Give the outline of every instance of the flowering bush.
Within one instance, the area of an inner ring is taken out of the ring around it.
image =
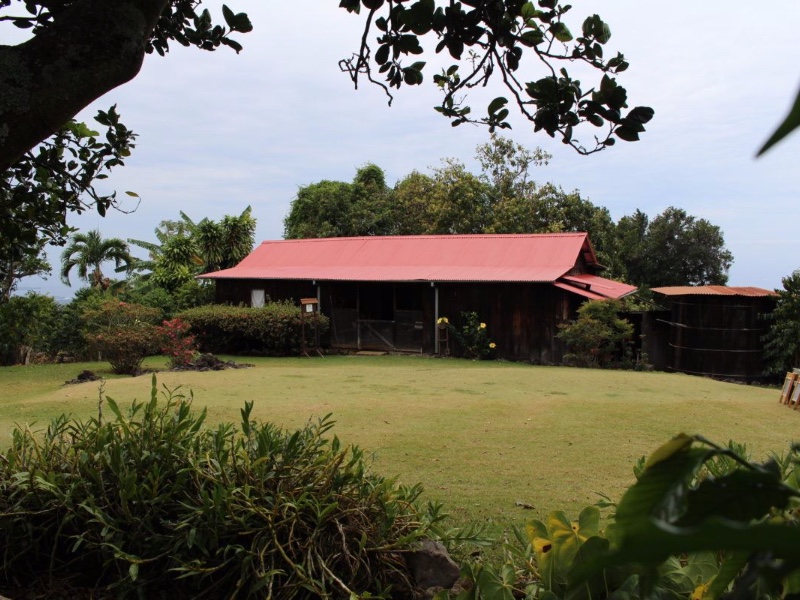
[[[83,331],[84,337],[92,350],[98,353],[102,359],[111,363],[113,372],[123,374],[137,374],[143,360],[146,356],[158,353],[162,345],[162,331],[155,324],[160,315],[159,310],[136,304],[123,302],[113,299],[108,299],[83,312],[82,319],[84,324]]]
[[[203,306],[182,312],[177,317],[189,323],[192,333],[196,335],[200,350],[219,354],[232,353],[250,353],[277,356],[289,356],[299,354],[303,346],[301,337],[303,329],[299,307],[290,302],[276,302],[266,304],[260,308],[239,307],[216,305]],[[305,325],[306,345],[313,345],[314,324],[317,324],[320,336],[324,335],[328,329],[329,319],[323,315],[316,313],[306,318]]]
[[[162,342],[161,352],[169,357],[171,367],[180,367],[189,365],[195,359],[199,352],[195,336],[189,334],[190,327],[189,323],[177,318],[168,321],[164,321],[162,327],[159,328],[161,334]]]
[[[488,359],[496,348],[496,344],[489,339],[486,323],[479,320],[478,315],[474,312],[461,312],[463,324],[460,328],[450,325],[448,326],[453,335],[465,358],[476,359]]]

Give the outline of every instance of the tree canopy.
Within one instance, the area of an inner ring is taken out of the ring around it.
[[[782,279],[782,289],[777,290],[778,297],[775,310],[765,317],[770,321],[769,329],[764,338],[765,343],[764,352],[767,374],[782,375],[800,364],[800,270],[797,270]]]
[[[218,221],[205,218],[195,223],[185,212],[180,212],[180,220],[163,220],[154,231],[157,242],[133,239],[127,241],[133,245],[148,250],[148,259],[134,261],[133,269],[140,272],[139,282],[146,281],[171,292],[192,281],[196,275],[235,266],[253,250],[256,222],[249,205],[238,215],[227,215]]]
[[[248,32],[253,28],[245,14],[234,14],[228,7],[223,7],[224,26],[214,25],[208,9],[202,10],[200,0],[123,0],[99,3],[88,0],[30,0],[22,1],[2,0],[0,10],[5,12],[2,19],[31,32],[30,38],[19,45],[0,46],[0,86],[5,91],[0,97],[0,171],[6,170],[35,146],[54,134],[84,108],[107,92],[135,77],[140,70],[145,54],[154,52],[165,56],[171,42],[212,51],[223,44],[240,51],[241,45],[230,36],[236,32]]]
[[[635,285],[651,287],[682,285],[723,285],[727,283],[729,269],[733,261],[733,254],[726,248],[722,230],[705,219],[694,217],[681,208],[669,207],[650,221],[645,214],[637,210],[633,215],[622,218],[618,224],[619,254],[625,265],[628,280]]]
[[[443,98],[436,110],[456,124],[471,123],[487,125],[491,130],[509,128],[510,106],[533,125],[534,131],[556,136],[582,154],[591,154],[614,144],[616,140],[635,141],[654,114],[650,107],[638,106],[628,110],[627,92],[614,78],[629,67],[623,53],[605,56],[605,46],[611,38],[611,28],[596,14],[586,17],[575,34],[569,29],[566,16],[572,7],[554,0],[474,0],[462,2],[438,3],[434,0],[407,2],[400,0],[341,0],[340,6],[353,13],[366,13],[363,35],[358,52],[339,63],[357,86],[361,78],[382,86],[391,100],[390,88],[423,84],[425,67],[423,42],[426,37],[435,38],[437,54],[446,52],[452,62],[431,80],[443,91]],[[485,115],[475,115],[465,101],[470,89],[487,85],[494,78],[509,97],[497,96],[487,105]],[[589,66],[599,78],[587,88],[566,69],[575,63]],[[588,144],[577,137],[577,132],[591,126],[593,141]],[[538,74],[532,65],[540,66]]]
[[[464,3],[438,3],[434,0],[342,0],[339,6],[354,14],[364,13],[364,31],[357,53],[340,63],[357,85],[363,77],[388,89],[423,83],[422,38],[436,38],[436,53],[447,52],[454,63],[431,81],[445,92],[439,111],[456,123],[479,122],[492,127],[509,128],[507,99],[500,95],[488,105],[486,117],[474,117],[462,101],[464,92],[497,76],[521,114],[550,136],[558,135],[582,153],[594,152],[613,143],[614,139],[636,140],[654,111],[640,106],[627,111],[627,93],[614,77],[629,67],[622,53],[606,58],[603,51],[611,36],[610,27],[596,14],[586,18],[574,35],[564,21],[571,7],[553,0],[538,0],[538,4],[516,0],[476,0]],[[5,92],[0,99],[0,170],[5,170],[28,151],[49,137],[91,102],[139,74],[145,53],[167,54],[171,42],[211,51],[223,45],[238,51],[242,48],[233,35],[253,30],[248,16],[222,5],[223,24],[215,24],[201,0],[124,0],[97,4],[88,0],[27,0],[23,2],[2,1],[3,20],[32,32],[29,40],[13,46],[0,46],[0,76]],[[591,67],[601,79],[586,89],[565,68],[576,61]],[[597,128],[597,139],[587,148],[572,133],[582,123]],[[541,65],[541,74],[528,73],[531,65]],[[384,84],[373,77],[374,69],[386,78]]]
[[[493,135],[490,142],[478,146],[476,156],[483,171],[474,175],[458,160],[446,159],[429,173],[414,171],[389,188],[379,167],[371,164],[359,169],[353,183],[323,181],[301,187],[284,221],[286,238],[339,237],[345,236],[509,233],[587,232],[607,275],[644,287],[687,285],[724,284],[733,259],[720,228],[679,208],[670,207],[652,219],[639,210],[614,222],[607,208],[594,205],[577,190],[567,192],[557,185],[537,182],[532,169],[548,164],[552,157],[540,149],[529,150],[501,136]],[[368,173],[374,184],[368,188],[359,183]]]

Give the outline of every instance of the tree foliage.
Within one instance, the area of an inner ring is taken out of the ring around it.
[[[363,34],[359,50],[339,64],[357,85],[362,78],[383,87],[392,102],[390,88],[423,84],[425,64],[423,44],[426,36],[435,39],[437,55],[446,51],[453,62],[431,79],[443,92],[442,102],[435,108],[455,125],[480,122],[492,130],[510,128],[510,105],[538,131],[559,138],[582,154],[591,154],[614,144],[616,140],[635,141],[653,115],[652,108],[640,106],[628,110],[627,92],[614,78],[629,67],[622,53],[607,57],[605,47],[611,37],[610,27],[596,14],[586,17],[574,35],[567,23],[567,14],[572,7],[553,0],[540,0],[536,3],[522,0],[481,0],[441,4],[431,0],[408,2],[401,0],[341,0],[340,5],[352,13],[366,12]],[[499,78],[510,97],[498,96],[487,105],[485,115],[474,115],[465,98],[470,89],[487,85],[493,77]],[[567,66],[576,62],[595,70],[599,79],[586,88],[567,71]],[[587,144],[577,139],[577,130],[592,127],[594,141]],[[541,74],[530,71],[531,65],[541,65]]]
[[[387,217],[392,209],[389,189],[386,187],[384,171],[375,165],[368,164],[358,170],[351,183],[324,180],[316,183],[300,187],[288,213],[284,221],[284,238],[291,239],[362,236],[365,235],[385,235],[390,233],[391,220]]]
[[[471,173],[463,163],[455,159],[445,159],[428,173],[414,171],[389,188],[384,183],[383,172],[373,164],[359,171],[353,183],[323,181],[300,188],[284,222],[286,238],[306,238],[387,235],[413,235],[587,232],[607,276],[642,286],[725,284],[733,256],[727,248],[720,228],[679,208],[670,207],[652,219],[639,210],[614,222],[608,209],[594,204],[577,190],[569,192],[554,184],[537,182],[532,169],[548,164],[552,156],[538,148],[530,150],[500,135],[492,135],[490,142],[477,146],[476,157],[482,169],[478,174]],[[379,183],[363,194],[356,193],[358,181],[365,169],[380,173]]]
[[[50,274],[52,269],[45,255],[46,240],[40,239],[32,244],[16,243],[17,244],[0,242],[1,249],[0,253],[0,304],[7,302],[22,278],[36,275],[44,277]]]
[[[28,364],[37,353],[50,353],[53,349],[51,342],[54,322],[57,318],[59,309],[52,297],[34,293],[30,293],[24,296],[15,296],[0,305],[0,365]]]
[[[62,253],[60,275],[63,283],[70,285],[69,276],[73,268],[77,269],[78,277],[90,283],[92,287],[104,289],[109,288],[110,280],[106,278],[101,268],[102,264],[108,261],[113,261],[117,272],[127,271],[131,268],[132,259],[127,244],[119,238],[103,238],[99,230],[95,229],[85,233],[76,233]]]
[[[619,254],[629,281],[635,285],[650,287],[685,285],[724,285],[728,279],[727,273],[733,261],[733,254],[726,248],[722,230],[705,219],[695,217],[676,207],[669,207],[650,221],[644,213],[637,211],[631,216],[623,217],[618,224]]]
[[[789,276],[782,278],[782,289],[777,290],[778,296],[775,309],[767,317],[770,322],[769,329],[764,339],[765,343],[764,347],[766,370],[769,374],[781,375],[800,365],[800,270],[796,270]]]
[[[118,206],[116,193],[104,194],[95,189],[96,181],[105,179],[111,170],[122,165],[134,146],[135,135],[121,123],[114,107],[107,111],[100,111],[94,119],[106,129],[104,135],[82,123],[70,121],[55,134],[32,151],[28,151],[7,170],[0,172],[0,270],[4,298],[11,291],[21,277],[49,272],[50,268],[43,258],[44,245],[64,245],[73,230],[67,223],[67,214],[79,214],[93,207],[102,215],[112,206]]]
[[[145,293],[152,287],[160,287],[172,293],[194,281],[196,275],[235,266],[253,250],[256,221],[249,206],[239,215],[227,215],[218,221],[205,218],[196,223],[181,211],[179,221],[162,221],[154,231],[157,242],[133,239],[127,240],[130,244],[145,249],[148,253],[148,258],[135,261],[133,268],[140,272],[134,284]]]
[[[3,0],[0,4],[3,20],[31,33],[28,40],[13,46],[0,46],[0,78],[4,91],[0,101],[0,172],[10,168],[26,153],[55,134],[80,111],[102,95],[137,76],[146,53],[167,54],[171,42],[212,51],[224,44],[239,52],[241,45],[230,36],[235,33],[246,33],[253,27],[244,13],[236,14],[225,5],[221,11],[226,25],[215,25],[208,10],[202,8],[201,0],[130,0],[100,4],[86,0],[31,0],[21,1]]]

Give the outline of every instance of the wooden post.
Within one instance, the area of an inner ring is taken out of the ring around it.
[[[323,356],[319,346],[318,313],[319,302],[317,298],[300,298],[301,310],[301,338],[302,350],[301,352],[303,356],[310,357],[307,347],[305,333],[307,316],[314,316],[314,350],[319,356]]]

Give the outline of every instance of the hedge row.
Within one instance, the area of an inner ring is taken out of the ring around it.
[[[262,308],[237,307],[217,305],[208,305],[187,310],[175,316],[190,324],[192,334],[196,336],[201,351],[205,352],[234,354],[249,353],[277,356],[297,355],[302,349],[302,325],[300,308],[289,302],[269,303]],[[307,345],[314,346],[314,322],[318,323],[319,334],[323,335],[327,332],[329,324],[327,317],[315,314],[306,316],[305,336]]]

